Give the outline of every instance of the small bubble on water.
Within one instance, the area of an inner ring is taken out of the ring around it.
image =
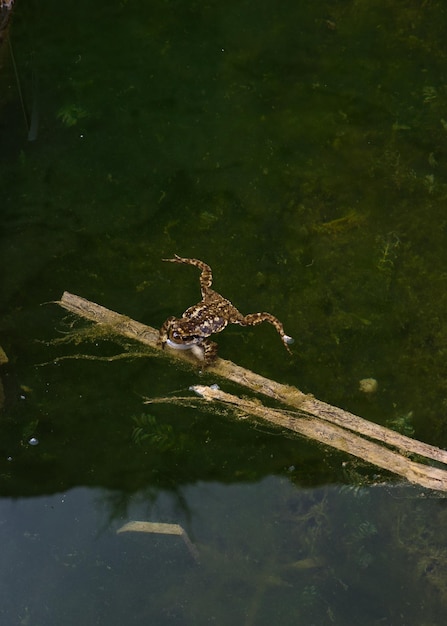
[[[33,437],[31,438],[30,438],[28,442],[30,446],[35,446],[39,444],[39,440],[37,438]]]

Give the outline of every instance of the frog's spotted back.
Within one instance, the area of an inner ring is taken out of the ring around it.
[[[275,327],[281,338],[286,349],[290,352],[289,344],[293,343],[293,339],[285,334],[282,323],[274,316],[267,312],[249,314],[244,316],[236,309],[230,301],[211,289],[212,279],[212,270],[207,264],[197,259],[183,258],[177,255],[170,259],[162,259],[165,261],[192,265],[201,269],[200,282],[202,297],[202,301],[188,308],[183,314],[181,318],[169,317],[160,329],[159,342],[163,348],[166,344],[175,349],[191,349],[197,358],[204,361],[207,366],[217,357],[217,344],[207,339],[210,335],[220,332],[230,323],[246,326],[254,326],[266,321],[270,323]]]

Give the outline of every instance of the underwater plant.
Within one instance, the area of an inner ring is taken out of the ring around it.
[[[75,104],[69,104],[60,108],[57,114],[57,116],[62,122],[65,126],[70,127],[74,126],[82,119],[88,117],[87,111],[81,107]]]
[[[157,449],[162,452],[181,448],[183,444],[183,440],[182,436],[178,437],[174,432],[172,426],[169,424],[158,423],[156,416],[149,414],[142,414],[132,418],[135,424],[132,433],[132,441],[138,445],[141,445],[148,441],[151,444]]]

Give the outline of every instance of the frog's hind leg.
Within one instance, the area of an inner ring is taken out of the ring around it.
[[[217,357],[217,351],[218,347],[216,343],[208,339],[207,339],[202,342],[203,355],[203,359],[205,362],[205,366],[210,365]]]
[[[266,321],[273,325],[279,334],[284,345],[288,352],[291,353],[290,347],[288,346],[294,342],[293,338],[285,334],[284,330],[283,325],[276,317],[269,313],[262,312],[260,313],[256,313],[250,314],[243,316],[238,320],[234,322],[243,326],[255,326],[262,323],[262,322]]]
[[[197,259],[189,258],[184,258],[179,256],[175,254],[173,259],[162,259],[164,261],[187,264],[192,265],[197,267],[201,270],[200,281],[201,291],[204,299],[212,283],[212,271],[209,265]]]

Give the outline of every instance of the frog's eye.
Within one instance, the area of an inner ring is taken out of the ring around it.
[[[173,330],[170,335],[171,340],[175,342],[182,343],[186,343],[192,340],[193,338],[182,333],[176,330]]]

